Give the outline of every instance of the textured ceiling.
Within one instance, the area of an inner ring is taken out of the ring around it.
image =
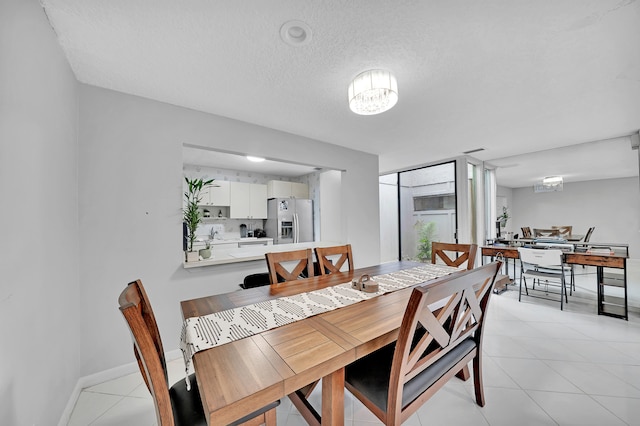
[[[74,72],[81,82],[228,117],[380,155],[381,172],[449,158],[475,148],[486,148],[473,156],[485,160],[627,135],[640,129],[640,2],[633,0],[457,0],[377,1],[229,0],[41,0]],[[359,116],[350,112],[347,102],[347,85],[356,74],[375,67],[394,71],[399,85],[399,102],[392,110],[377,116]],[[280,40],[280,27],[289,20],[304,20],[313,30],[311,42],[295,48]]]

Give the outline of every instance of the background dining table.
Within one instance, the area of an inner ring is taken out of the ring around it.
[[[344,367],[356,360],[396,340],[399,328],[412,287],[408,287],[341,308],[313,316],[248,337],[195,353],[193,363],[208,424],[228,424],[259,407],[288,395],[309,424],[344,424]],[[256,303],[312,291],[348,282],[365,274],[374,276],[427,265],[413,262],[400,261],[344,272],[183,301],[181,305],[184,318],[206,315]],[[315,382],[322,378],[322,407],[320,416],[297,390]]]

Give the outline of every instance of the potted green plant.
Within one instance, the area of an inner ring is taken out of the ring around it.
[[[510,216],[508,212],[508,207],[504,206],[502,208],[502,213],[498,218],[499,222],[500,220],[501,226],[502,228],[506,227],[506,224]]]
[[[417,255],[418,259],[422,262],[431,262],[432,244],[435,235],[436,229],[436,224],[433,222],[428,222],[426,223],[419,219],[414,226],[417,230],[418,234],[418,240]]]
[[[183,220],[186,224],[187,228],[187,249],[186,258],[187,262],[199,261],[199,253],[193,251],[193,244],[196,238],[196,231],[198,226],[202,220],[202,213],[200,212],[199,205],[201,201],[201,193],[204,188],[213,183],[214,179],[206,180],[199,178],[190,179],[185,177],[187,185],[187,190],[184,194],[185,200],[185,205],[183,209]]]

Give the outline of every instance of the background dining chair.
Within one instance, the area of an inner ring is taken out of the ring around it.
[[[316,247],[315,249],[316,257],[318,264],[319,273],[322,275],[339,272],[345,263],[347,263],[349,272],[354,270],[354,268],[351,245],[347,244],[345,245],[326,247]],[[337,260],[335,256],[339,256]]]
[[[485,406],[482,376],[482,342],[484,319],[495,277],[502,263],[498,261],[467,271],[443,277],[427,285],[414,288],[412,292],[400,326],[398,340],[348,365],[345,370],[345,387],[386,425],[400,425],[472,360],[476,403],[480,406]],[[443,299],[448,301],[435,316],[429,305]]]
[[[595,228],[596,227],[590,227],[584,237],[583,242],[589,242]]]
[[[440,260],[449,266],[460,267],[466,264],[466,269],[473,269],[475,265],[475,258],[477,250],[477,244],[460,244],[437,242],[432,242],[431,263],[436,264]]]
[[[534,227],[533,232],[535,238],[542,237],[555,237],[559,236],[559,230],[557,229],[545,229],[535,228]]]
[[[532,238],[532,232],[530,227],[521,227],[522,234],[522,238]]]
[[[568,303],[565,273],[568,269],[563,262],[563,252],[559,249],[540,249],[519,247],[518,250],[521,263],[520,285],[519,292],[519,301],[521,301],[522,295],[522,286],[523,282],[526,296],[549,299],[549,295],[553,293],[558,294],[550,290],[550,286],[559,286],[560,290],[560,306],[562,311],[565,302]],[[527,279],[531,280],[532,287],[530,289],[527,284]],[[530,290],[537,292],[534,294],[530,294]],[[539,288],[534,288],[537,281]],[[542,292],[545,296],[541,296]]]
[[[271,284],[276,284],[280,282],[294,281],[300,278],[310,277],[314,276],[313,258],[311,249],[304,249],[295,251],[279,252],[274,252],[266,253],[265,256],[269,273],[269,277]],[[293,265],[292,269],[287,269],[284,264]],[[297,261],[297,263],[292,263]]]
[[[558,235],[563,238],[571,237],[572,233],[572,226],[552,226],[552,229],[558,229]]]
[[[207,425],[195,374],[190,375],[191,390],[187,391],[185,380],[180,380],[169,388],[165,355],[159,331],[154,314],[143,286],[139,279],[128,284],[119,297],[119,307],[130,329],[134,346],[134,353],[144,380],[152,396],[156,410],[157,422],[159,426],[180,426],[187,425],[192,426]],[[239,425],[251,420],[260,421],[268,426],[276,426],[276,407],[280,404],[279,400],[257,410],[232,424]]]

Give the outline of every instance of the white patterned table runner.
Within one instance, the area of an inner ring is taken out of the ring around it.
[[[257,334],[261,332],[378,296],[387,293],[399,290],[459,271],[460,269],[443,265],[425,264],[417,267],[372,277],[380,285],[377,293],[367,293],[352,289],[350,282],[318,290],[261,302],[210,314],[204,316],[188,318],[184,321],[181,334],[180,348],[183,354],[187,376],[190,372],[192,356],[197,352]]]

